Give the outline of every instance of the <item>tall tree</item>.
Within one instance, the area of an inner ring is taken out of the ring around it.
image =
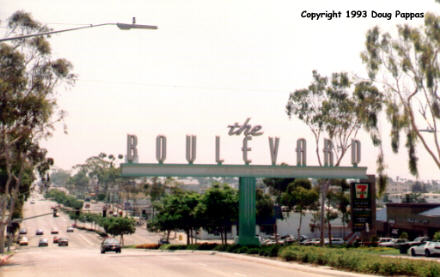
[[[102,191],[106,194],[106,201],[109,201],[110,195],[110,188],[114,187],[120,183],[122,178],[121,176],[120,169],[117,165],[117,160],[122,160],[123,156],[122,154],[116,155],[111,154],[101,153],[96,156],[89,157],[84,164],[79,164],[74,167],[87,172],[87,177],[94,178],[98,181],[98,185]]]
[[[326,134],[332,145],[332,152],[335,158],[332,166],[339,166],[341,162],[351,145],[351,139],[356,137],[362,122],[357,118],[356,103],[357,98],[353,97],[354,86],[347,73],[333,73],[330,78],[321,75],[314,70],[312,83],[306,88],[297,90],[290,94],[286,107],[286,111],[289,117],[295,116],[306,124],[311,131],[315,139],[315,150],[319,165],[323,166],[324,164],[321,158],[319,147],[322,135]],[[321,245],[324,245],[324,209],[326,196],[329,184],[329,180],[321,180],[321,241]]]
[[[123,236],[129,234],[134,234],[136,229],[135,224],[135,220],[131,218],[127,217],[110,217],[105,219],[104,220],[104,228],[106,232],[114,236],[120,236],[121,238],[121,244],[123,247],[124,243]]]
[[[386,118],[391,124],[391,145],[394,152],[398,152],[400,141],[400,136],[403,132],[406,137],[405,145],[408,152],[410,173],[418,176],[416,146],[419,141],[440,171],[440,95],[439,91],[440,79],[440,65],[439,61],[440,41],[440,17],[430,13],[425,13],[424,27],[412,27],[408,25],[397,25],[397,35],[394,37],[388,33],[384,33],[377,27],[368,31],[366,37],[365,50],[361,55],[362,59],[367,66],[370,82],[380,88],[379,92],[383,101],[375,104],[385,106]]]
[[[289,184],[295,181],[295,179],[293,178],[265,178],[264,177],[263,182],[267,187],[269,187],[271,194],[275,196],[275,199],[277,203],[279,203],[281,198],[282,193],[286,191]]]
[[[297,179],[292,183],[288,185],[287,191],[282,194],[281,199],[281,203],[289,207],[291,211],[295,211],[299,213],[300,217],[299,224],[297,231],[298,238],[300,238],[301,234],[302,218],[307,210],[316,209],[318,205],[319,196],[318,191],[312,188],[311,183],[308,179]]]
[[[68,180],[70,176],[70,172],[59,168],[58,168],[54,170],[53,171],[50,175],[50,182],[56,186],[65,186],[67,181]]]
[[[199,207],[197,207],[199,216],[203,221],[206,228],[210,232],[220,233],[223,244],[227,244],[227,234],[232,225],[238,220],[238,192],[230,187],[226,184],[220,184],[216,183],[202,195]]]
[[[55,95],[57,85],[63,83],[72,84],[76,77],[71,73],[72,65],[66,59],[52,59],[50,45],[46,38],[41,36],[37,36],[29,39],[15,40],[10,43],[0,43],[0,171],[7,175],[5,182],[1,183],[2,191],[0,198],[0,252],[4,252],[4,233],[6,225],[10,221],[18,195],[18,189],[22,183],[24,174],[26,168],[36,169],[38,173],[46,179],[45,173],[54,162],[46,157],[46,150],[42,149],[39,144],[40,140],[50,135],[54,123],[63,118],[63,112],[59,110],[57,118],[52,117],[57,111]],[[34,20],[31,15],[22,11],[18,11],[9,18],[7,26],[9,35],[13,36],[43,32],[49,29]]]

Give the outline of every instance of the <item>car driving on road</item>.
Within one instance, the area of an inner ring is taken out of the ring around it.
[[[413,246],[409,249],[409,253],[413,256],[422,255],[428,257],[436,255],[440,255],[440,242],[433,242],[427,241],[420,245],[414,246]]]
[[[103,254],[108,251],[114,251],[117,253],[121,253],[121,246],[118,240],[117,240],[113,238],[106,238],[101,244],[101,253]]]
[[[74,232],[74,228],[72,227],[68,227],[67,230],[67,232]]]
[[[19,244],[21,246],[27,245],[26,246],[29,244],[29,241],[27,237],[24,236],[20,239]]]
[[[48,246],[48,239],[46,238],[41,238],[39,241],[38,247],[39,245],[39,247]]]
[[[68,239],[66,238],[59,238],[58,241],[58,246],[68,246]]]
[[[37,229],[36,231],[36,235],[43,235],[44,233],[45,232],[41,229]]]
[[[51,234],[58,234],[59,233],[58,229],[54,227],[53,229],[52,227]]]

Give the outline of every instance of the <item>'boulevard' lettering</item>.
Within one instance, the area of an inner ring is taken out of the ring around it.
[[[138,162],[138,152],[137,148],[138,142],[136,135],[127,134],[127,152],[126,159],[128,163]],[[186,159],[189,164],[194,164],[196,157],[197,140],[195,135],[186,135]],[[166,159],[167,139],[165,135],[158,135],[156,138],[156,158],[159,164],[164,163]],[[297,166],[307,166],[306,159],[306,141],[303,137],[297,140],[296,147],[296,154]],[[325,139],[323,148],[324,156],[324,166],[332,167],[334,159],[333,146],[331,140]],[[252,150],[250,143],[252,140],[252,135],[245,135],[243,139],[241,148],[243,161],[247,166],[253,161],[249,158],[249,154]],[[276,165],[277,161],[278,151],[280,143],[280,138],[276,137],[268,137],[269,149],[272,165]],[[361,149],[359,140],[352,140],[351,149],[351,164],[356,167],[360,163],[361,157],[360,153]],[[220,158],[220,136],[215,136],[215,161],[219,166],[225,161]],[[249,134],[253,134],[251,130]]]
[[[241,148],[243,161],[248,166],[252,161],[249,157],[249,153],[252,149],[249,144],[253,137],[262,135],[263,133],[261,124],[253,126],[249,124],[250,118],[247,118],[241,126],[237,121],[234,125],[228,125],[229,130],[227,135],[244,135]],[[137,148],[138,142],[136,135],[127,134],[127,153],[126,158],[127,162],[132,163],[138,162],[138,152]],[[196,159],[196,153],[197,139],[195,135],[186,135],[186,159],[189,164],[193,164]],[[163,164],[166,158],[167,140],[166,136],[159,134],[156,138],[156,158],[159,164]],[[297,166],[307,166],[306,158],[307,154],[306,148],[307,144],[305,138],[301,138],[297,140],[296,148]],[[323,151],[324,155],[324,166],[332,167],[334,160],[334,150],[332,141],[328,139],[324,139]],[[274,167],[276,165],[280,140],[278,137],[268,137],[271,162]],[[361,156],[361,146],[359,140],[352,140],[351,149],[351,164],[355,167],[359,164]],[[225,161],[220,158],[220,136],[215,136],[215,161],[219,166]]]

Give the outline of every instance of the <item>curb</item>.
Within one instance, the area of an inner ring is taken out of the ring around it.
[[[258,263],[263,264],[290,269],[292,269],[309,273],[323,274],[325,275],[339,277],[370,277],[374,276],[376,277],[381,275],[373,275],[351,272],[343,271],[326,266],[321,266],[310,264],[303,264],[292,262],[288,262],[276,260],[260,257],[250,256],[246,254],[241,254],[213,251],[187,250],[160,250],[162,251],[185,252],[191,252],[200,254],[213,255],[217,255],[233,259],[238,259],[250,262]]]

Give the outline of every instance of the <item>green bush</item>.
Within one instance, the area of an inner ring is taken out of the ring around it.
[[[414,276],[429,277],[440,276],[440,264],[428,261],[419,261],[388,257],[384,257],[377,254],[372,254],[365,251],[354,249],[339,249],[299,246],[292,246],[281,249],[280,253],[280,257],[287,261],[297,261],[307,263],[311,263],[323,265],[328,265],[336,268],[359,272],[372,273],[389,276],[397,275]]]
[[[440,277],[440,264],[436,262],[417,260],[412,260],[400,258],[387,257],[381,256],[386,252],[388,255],[389,248],[383,248],[364,247],[356,248],[333,248],[325,247],[292,245],[286,246],[275,245],[257,246],[243,246],[235,244],[229,245],[205,244],[194,245],[162,245],[160,249],[175,250],[180,250],[184,249],[193,250],[212,250],[236,253],[259,254],[257,255],[274,257],[278,256],[287,261],[295,261],[305,263],[310,263],[330,266],[339,269],[367,273],[378,274],[386,276],[394,276],[398,275],[424,277]]]

